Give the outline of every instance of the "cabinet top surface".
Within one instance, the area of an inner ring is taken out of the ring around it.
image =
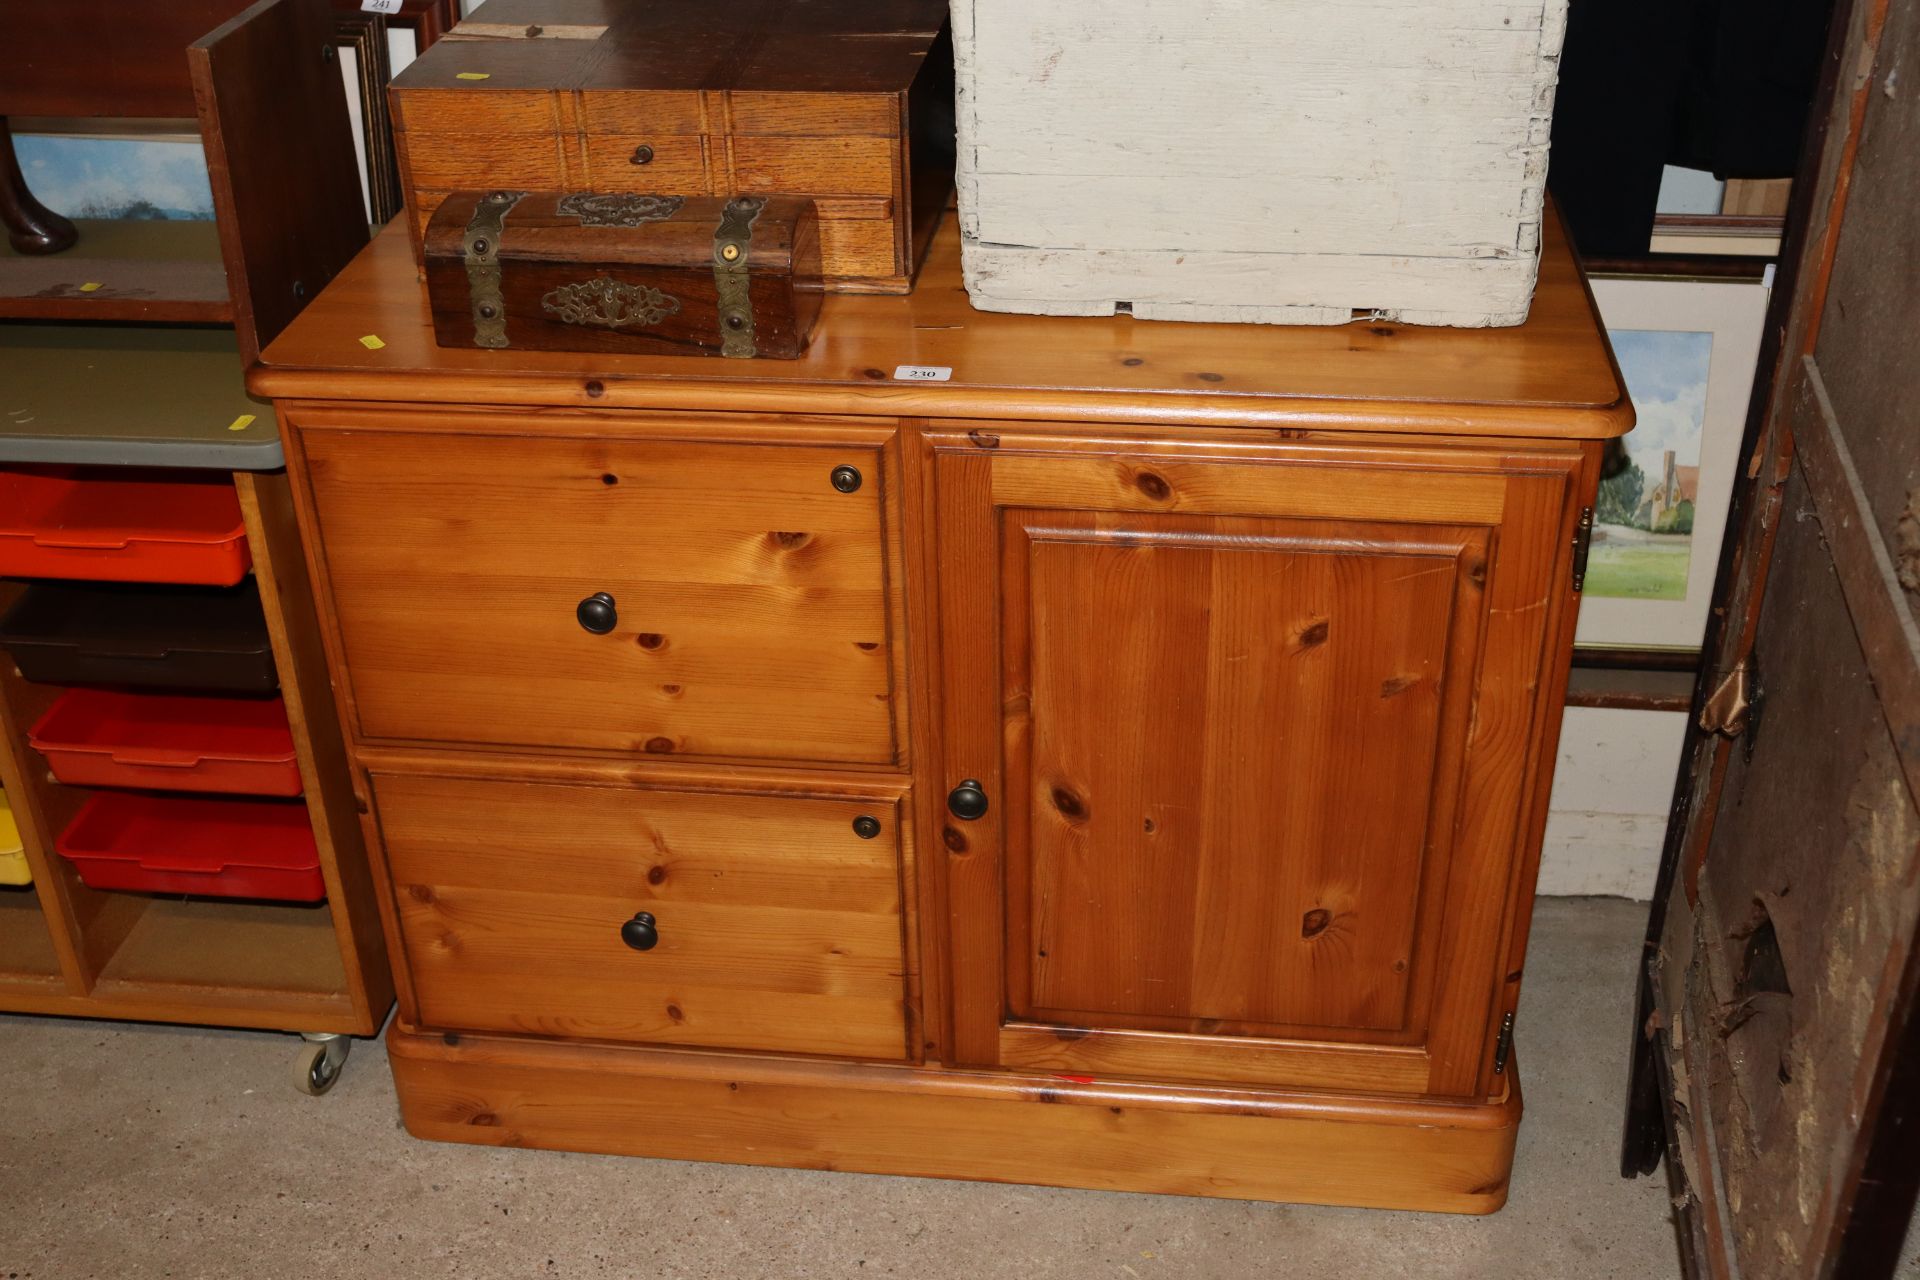
[[[899,93],[912,83],[947,16],[947,0],[815,0],[801,6],[786,0],[737,0],[723,7],[706,0],[489,0],[395,79],[400,90],[444,89],[485,94],[498,91],[735,90],[778,92]]]
[[[828,295],[810,348],[800,360],[738,360],[693,356],[631,356],[438,347],[402,219],[377,237],[269,348],[248,382],[255,393],[279,398],[1066,421],[1087,424],[1170,424],[1572,439],[1614,437],[1630,428],[1634,414],[1558,219],[1548,217],[1536,300],[1526,325],[1502,329],[1427,328],[1363,320],[1340,326],[1231,325],[984,313],[971,308],[962,285],[957,221],[950,214],[936,236],[915,292],[907,296]],[[945,381],[911,381],[914,369],[950,370]]]

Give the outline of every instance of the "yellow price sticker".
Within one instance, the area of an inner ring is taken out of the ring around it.
[[[490,73],[470,72],[458,72],[455,77],[460,80],[475,81],[484,80],[490,78]]]
[[[371,351],[376,351],[384,348],[387,344],[378,335],[370,334],[362,337],[358,340],[362,346]]]
[[[101,282],[86,282],[79,286],[80,292],[89,293],[96,291],[104,287]]]
[[[229,432],[239,432],[244,430],[257,420],[255,414],[244,414],[237,417],[228,427]]]

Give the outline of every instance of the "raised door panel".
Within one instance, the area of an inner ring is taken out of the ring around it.
[[[441,1029],[894,1059],[907,1055],[899,798],[780,796],[375,774],[372,783],[399,931],[421,1025]],[[649,917],[653,944],[640,950],[626,941],[622,929],[642,911]]]
[[[1464,693],[1465,682],[1443,678],[1474,650],[1485,530],[1324,521],[1019,511],[1009,513],[1003,579],[1006,689],[1031,707],[1008,744],[1012,777],[1029,782],[1008,792],[1008,822],[1027,837],[1009,852],[1009,881],[1026,891],[1009,909],[1009,1006],[1014,1016],[1046,1022],[1270,1035],[1334,1029],[1402,1033],[1433,939],[1416,936],[1426,875],[1431,785],[1381,787],[1382,778],[1420,783],[1436,776],[1444,697]]]
[[[986,817],[934,819],[947,856],[953,1055],[961,1061],[1089,1074],[1475,1096],[1493,1092],[1490,1029],[1518,991],[1504,964],[1538,827],[1532,813],[1558,712],[1549,689],[1569,594],[1564,573],[1581,455],[1416,452],[1295,445],[1216,456],[1157,445],[1153,453],[1046,452],[980,431],[933,445],[945,740],[938,791],[975,777],[990,798]]]
[[[306,424],[299,441],[354,728],[363,740],[881,765],[898,763],[894,612],[899,583],[889,564],[888,431],[853,427],[837,442],[773,443],[688,439],[603,440],[337,428]],[[583,622],[577,609],[604,594],[608,608]],[[859,473],[851,493],[835,488],[837,467]]]

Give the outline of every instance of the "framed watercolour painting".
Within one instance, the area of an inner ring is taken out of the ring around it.
[[[1769,288],[1759,280],[1596,277],[1590,283],[1638,418],[1636,428],[1624,440],[1626,455],[1601,482],[1576,644],[1586,648],[1697,650],[1702,642],[1761,342]]]

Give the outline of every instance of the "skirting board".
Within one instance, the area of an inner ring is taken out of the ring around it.
[[[1550,896],[1617,896],[1649,901],[1653,892],[1686,725],[1686,713],[1571,706],[1565,712],[1542,852],[1537,893]]]
[[[1483,1214],[1504,1205],[1522,1104],[1516,1066],[1509,1061],[1506,1096],[1480,1105],[1071,1080],[1057,1077],[429,1034],[395,1024],[387,1038],[404,1124],[418,1138],[495,1146],[540,1148],[675,1159],[1244,1199]]]

